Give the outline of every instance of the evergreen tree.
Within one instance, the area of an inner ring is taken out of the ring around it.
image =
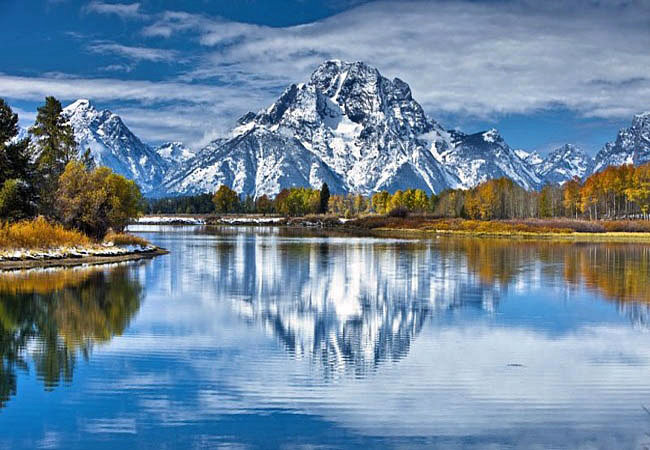
[[[0,98],[0,146],[4,147],[8,142],[18,134],[18,117],[6,103],[5,100]]]
[[[45,99],[45,104],[39,108],[34,126],[30,129],[30,133],[35,137],[34,141],[38,155],[36,163],[40,178],[41,206],[42,213],[49,216],[53,215],[54,195],[58,186],[58,180],[69,162],[78,158],[77,146],[72,129],[62,116],[62,105],[56,98],[50,96]]]
[[[321,214],[326,214],[328,211],[328,207],[330,195],[329,187],[328,187],[327,183],[323,183],[320,192],[320,198],[319,211],[317,211]]]
[[[92,170],[96,168],[96,164],[92,156],[92,154],[90,148],[87,148],[81,157],[82,162],[88,170]]]
[[[35,209],[35,199],[33,184],[33,170],[28,151],[30,140],[26,138],[21,140],[14,140],[18,134],[18,117],[4,100],[0,98],[0,219],[16,220],[32,216]]]

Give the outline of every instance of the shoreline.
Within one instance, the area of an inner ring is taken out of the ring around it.
[[[170,253],[164,248],[157,247],[151,250],[126,253],[114,255],[71,257],[34,259],[30,259],[0,260],[0,272],[5,271],[11,271],[37,268],[68,267],[81,266],[85,265],[89,266],[146,259],[149,259]]]
[[[436,229],[437,222],[444,224],[445,220],[424,218],[421,223],[408,223],[410,219],[420,221],[419,217],[415,216],[407,219],[388,219],[394,222],[369,226],[368,219],[387,219],[379,216],[354,219],[343,219],[331,216],[319,217],[309,216],[305,217],[253,216],[214,216],[202,214],[203,215],[183,215],[181,220],[175,221],[180,216],[161,216],[167,219],[161,222],[147,221],[137,222],[132,225],[190,225],[252,227],[277,227],[297,229],[325,230],[358,233],[376,234],[406,237],[422,237],[459,236],[482,238],[495,238],[519,240],[530,239],[576,242],[650,243],[650,231],[576,231],[568,229],[557,229],[557,231],[546,229],[535,230],[535,225],[520,230],[478,229]],[[497,227],[503,226],[505,222],[493,221],[480,222]],[[466,224],[471,221],[455,219],[461,224]],[[587,221],[578,221],[586,225],[593,224]],[[608,222],[597,222],[598,226]]]
[[[640,232],[606,232],[602,233],[584,232],[561,233],[547,232],[521,232],[517,233],[497,232],[470,231],[458,230],[431,230],[399,228],[376,228],[367,231],[383,234],[389,234],[394,235],[398,234],[417,235],[421,237],[464,237],[487,238],[495,238],[517,240],[540,240],[574,242],[629,243],[646,243],[650,244],[650,233]]]

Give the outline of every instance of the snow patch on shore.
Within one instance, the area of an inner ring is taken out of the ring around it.
[[[286,220],[281,217],[237,217],[229,218],[223,217],[219,219],[219,222],[232,225],[233,224],[264,224],[281,223]]]
[[[166,216],[147,216],[138,218],[137,223],[140,224],[178,224],[199,225],[203,225],[206,223],[204,219],[188,217]]]
[[[153,251],[157,248],[151,245],[142,246],[140,245],[132,245],[118,246],[105,244],[92,247],[63,247],[51,249],[15,249],[4,251],[0,251],[0,262],[5,261],[38,260],[52,260],[68,258],[100,257],[111,256],[119,256],[137,253],[145,253]]]

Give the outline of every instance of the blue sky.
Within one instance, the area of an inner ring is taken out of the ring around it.
[[[289,83],[304,81],[320,62],[332,58],[364,61],[377,67],[385,76],[401,78],[411,85],[415,97],[430,115],[446,127],[472,132],[497,127],[512,147],[545,152],[564,143],[577,143],[594,154],[639,112],[650,110],[650,0],[579,0],[571,1],[498,0],[330,1],[300,0],[140,1],[0,0],[0,55],[0,92],[20,114],[23,125],[29,125],[45,95],[55,95],[65,104],[82,97],[91,99],[98,108],[108,108],[122,116],[128,126],[147,143],[181,140],[196,149],[227,131],[241,114],[268,106]]]

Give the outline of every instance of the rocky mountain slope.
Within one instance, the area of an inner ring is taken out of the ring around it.
[[[157,191],[170,164],[131,132],[118,115],[108,110],[98,111],[88,100],[80,99],[63,109],[63,114],[73,129],[81,154],[88,148],[97,165],[106,166],[118,173],[136,181],[146,195]]]
[[[542,184],[562,184],[576,177],[582,179],[591,174],[593,169],[593,159],[578,147],[570,144],[567,144],[552,151],[548,156],[538,163],[532,166],[537,176],[542,180]]]
[[[155,148],[155,152],[164,160],[171,164],[183,164],[195,156],[191,150],[181,142],[169,142],[162,144]]]
[[[469,135],[457,132],[451,132],[451,144],[447,150],[440,153],[440,159],[448,170],[452,171],[461,182],[462,188],[470,188],[487,180],[504,177],[508,177],[521,186],[529,190],[540,187],[541,181],[527,163],[519,157],[515,151],[508,146],[497,130],[493,129],[488,131]]]
[[[630,127],[626,128],[620,130],[615,141],[606,144],[602,150],[596,155],[593,172],[598,172],[611,165],[617,165],[630,164],[639,165],[650,161],[650,112],[646,112],[635,116]]]

